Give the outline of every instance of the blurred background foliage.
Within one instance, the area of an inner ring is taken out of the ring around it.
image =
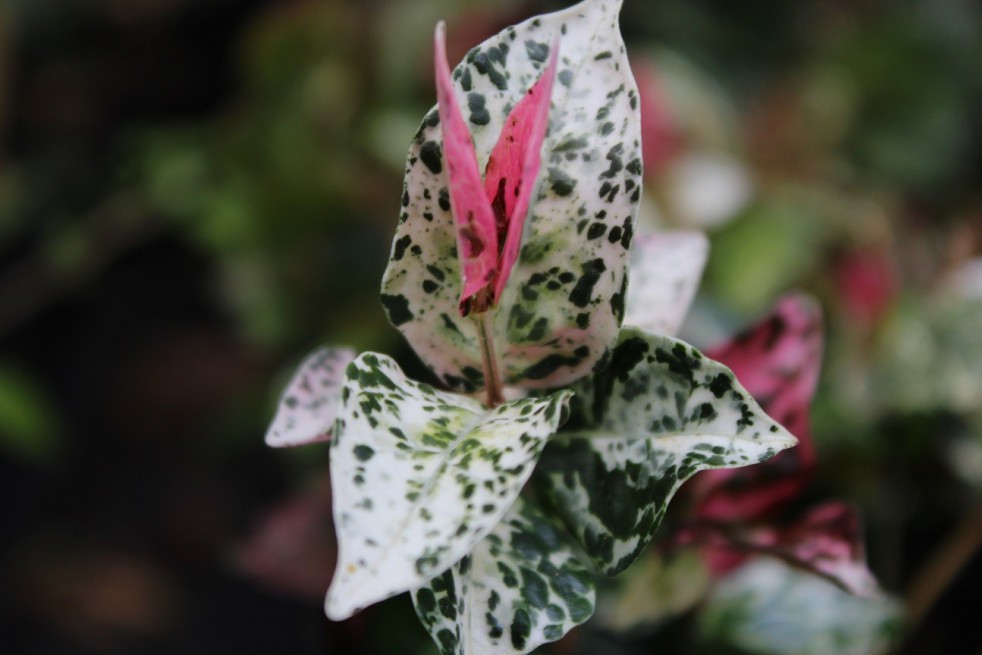
[[[309,653],[432,652],[404,597],[337,626],[324,620],[319,603],[333,567],[324,447],[272,453],[261,442],[279,390],[301,355],[324,342],[392,352],[416,376],[428,375],[384,318],[376,295],[398,209],[405,148],[432,103],[431,29],[439,17],[448,20],[451,60],[505,25],[568,3],[547,1],[353,0],[0,0],[0,490],[0,649],[6,653]],[[713,247],[703,286],[684,336],[708,346],[765,312],[778,293],[801,287],[819,297],[826,312],[826,364],[812,419],[821,462],[817,496],[849,500],[864,510],[871,568],[905,605],[906,621],[890,647],[902,653],[982,653],[977,617],[982,601],[982,95],[982,6],[971,0],[809,0],[791,3],[708,0],[626,1],[622,24],[644,97],[647,222],[664,227],[698,227],[709,231]],[[549,652],[690,652],[693,621],[683,619],[622,637],[589,628]],[[711,640],[703,651],[804,652],[794,645],[747,645],[716,615],[701,619]]]

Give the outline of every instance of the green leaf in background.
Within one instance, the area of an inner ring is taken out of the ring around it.
[[[407,378],[390,357],[366,352],[349,365],[332,445],[331,462],[335,522],[339,543],[338,567],[326,601],[327,616],[338,621],[375,602],[419,586],[460,560],[502,519],[528,479],[547,440],[558,428],[571,394],[567,391],[505,403],[490,410],[470,398],[440,391]]]
[[[552,442],[536,473],[546,498],[559,513],[601,570],[612,576],[624,571],[645,549],[657,529],[674,493],[684,481],[700,470],[743,466],[758,463],[797,443],[794,437],[768,417],[727,367],[708,359],[684,342],[625,327],[608,368],[573,385],[572,417],[566,428]]]
[[[573,546],[565,541],[567,537],[534,507],[520,498],[498,526],[465,558],[412,594],[417,614],[441,649],[441,655],[482,655],[486,653],[528,653],[544,643],[558,639],[575,626],[585,621],[593,612],[595,596],[594,586],[589,572],[578,560]]]
[[[57,438],[57,418],[44,393],[35,380],[10,365],[0,364],[0,448],[9,454],[38,463],[46,462],[56,455],[59,445]]]
[[[706,288],[735,307],[754,313],[762,311],[776,295],[786,290],[819,262],[820,251],[818,246],[824,238],[823,231],[828,230],[826,222],[814,214],[815,199],[794,197],[755,204],[738,219],[716,234],[713,241],[713,255],[708,264],[705,275]],[[801,208],[808,200],[808,211]]]
[[[875,655],[886,652],[897,635],[901,623],[898,603],[885,595],[869,598],[852,595],[828,581],[772,558],[761,557],[743,566],[720,582],[709,597],[699,618],[698,629],[707,648],[699,652],[716,653],[723,646],[735,647],[745,652],[766,655]]]

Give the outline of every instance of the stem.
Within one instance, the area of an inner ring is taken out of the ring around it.
[[[982,546],[982,505],[978,505],[967,514],[913,578],[907,594],[908,619],[912,635],[914,630],[936,604],[958,575]]]
[[[503,387],[498,370],[493,340],[488,318],[489,312],[482,312],[475,315],[481,349],[483,372],[486,390],[486,403],[489,408],[493,408],[504,401],[502,391]]]

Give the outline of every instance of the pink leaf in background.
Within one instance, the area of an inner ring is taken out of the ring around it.
[[[878,586],[866,564],[860,524],[856,511],[850,506],[837,502],[830,502],[812,508],[803,518],[781,534],[775,550],[790,562],[820,574],[856,595],[874,595]]]
[[[270,590],[284,595],[311,600],[323,598],[324,590],[331,578],[337,556],[334,533],[330,519],[332,502],[329,476],[323,475],[310,489],[283,499],[260,516],[249,535],[234,551],[233,562],[238,570]]]
[[[841,254],[835,259],[833,269],[833,280],[846,316],[859,327],[869,328],[882,318],[898,296],[899,286],[897,278],[887,253],[883,249],[867,248],[850,250]]]
[[[825,578],[853,594],[867,596],[877,594],[878,588],[875,579],[866,564],[859,519],[854,509],[840,502],[829,502],[812,508],[802,517],[786,528],[762,525],[752,526],[705,524],[684,530],[678,536],[678,543],[698,546],[707,565],[714,576],[720,578],[739,567],[752,556],[769,555]]]
[[[680,150],[684,143],[674,117],[664,83],[654,65],[645,60],[632,59],[631,65],[637,82],[640,99],[641,113],[642,151],[646,177],[652,178],[662,173],[667,165]]]

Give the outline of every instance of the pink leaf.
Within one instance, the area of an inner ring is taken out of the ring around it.
[[[667,165],[679,152],[684,144],[680,131],[675,119],[665,85],[654,65],[645,60],[632,60],[631,65],[637,81],[640,99],[641,119],[642,149],[646,177],[653,178],[664,172]]]
[[[775,549],[778,554],[792,563],[820,574],[856,595],[868,596],[876,593],[877,584],[866,564],[859,519],[855,510],[850,506],[837,502],[830,502],[815,507],[793,526],[782,533]]]
[[[876,594],[878,589],[875,579],[865,563],[865,554],[858,516],[852,508],[840,502],[830,502],[815,507],[788,528],[778,528],[769,526],[737,527],[718,524],[703,524],[681,531],[677,537],[678,543],[698,546],[707,565],[715,577],[719,578],[733,571],[754,555],[767,555],[779,558],[797,567],[821,576],[855,595],[868,596]]]
[[[558,35],[553,40],[546,70],[509,115],[489,159],[486,171],[485,190],[499,221],[499,235],[506,230],[505,239],[494,284],[493,300],[497,305],[519,252],[523,231],[536,181],[541,165],[541,151],[547,127],[553,83],[556,76],[559,45]]]
[[[833,263],[833,280],[847,318],[860,327],[869,328],[876,324],[887,312],[898,296],[898,281],[887,252],[880,249],[868,248],[848,251],[838,256]]]
[[[729,366],[766,412],[800,440],[798,447],[781,453],[764,464],[740,469],[720,469],[700,474],[694,485],[699,498],[697,514],[700,518],[715,520],[744,520],[757,518],[780,509],[798,494],[807,482],[815,463],[814,446],[810,438],[809,409],[817,382],[821,362],[822,340],[820,307],[810,298],[800,293],[783,297],[769,316],[728,343],[708,351],[707,356]]]
[[[235,548],[233,562],[237,569],[269,589],[282,594],[309,600],[320,599],[331,577],[336,560],[335,537],[330,519],[332,500],[329,477],[325,474],[308,490],[283,499],[260,516],[248,537]]]
[[[456,224],[456,241],[463,272],[463,284],[460,300],[461,309],[465,306],[465,302],[487,286],[496,271],[499,250],[498,232],[493,211],[485,193],[473,142],[454,93],[446,51],[444,22],[439,22],[435,32],[435,63],[439,112],[443,133],[443,154],[448,171],[450,199]]]

